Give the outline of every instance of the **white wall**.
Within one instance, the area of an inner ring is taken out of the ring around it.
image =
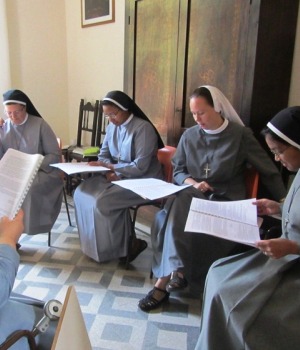
[[[60,0],[10,0],[6,2],[7,10],[11,73],[11,88],[19,88],[27,94],[43,117],[51,126],[57,135],[63,139],[68,137],[67,68],[66,45],[65,8],[64,3]]]
[[[78,111],[80,99],[83,98],[89,101],[94,101],[102,98],[110,90],[123,89],[124,49],[124,28],[125,0],[115,0],[115,22],[88,27],[81,28],[81,1],[65,0],[67,47],[68,70],[67,74],[68,86],[68,90],[70,141],[76,139],[77,125]]]

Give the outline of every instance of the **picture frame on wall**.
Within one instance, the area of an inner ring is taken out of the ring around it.
[[[81,27],[86,27],[103,24],[111,23],[115,21],[115,0],[81,0]]]

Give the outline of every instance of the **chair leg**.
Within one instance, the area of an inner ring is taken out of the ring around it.
[[[72,226],[72,223],[70,217],[69,209],[67,200],[65,187],[63,187],[63,195],[66,208],[68,218],[69,224],[69,226]]]
[[[48,247],[52,246],[51,245],[51,229],[48,233]]]
[[[132,229],[131,230],[131,235],[129,239],[127,252],[127,256],[125,265],[125,269],[127,270],[129,266],[129,262],[131,250],[133,243],[134,240],[136,240],[135,225],[135,224],[137,213],[138,208],[133,208],[133,214],[131,220]]]

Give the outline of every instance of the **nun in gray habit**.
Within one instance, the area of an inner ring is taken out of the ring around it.
[[[281,213],[282,217],[282,237],[275,239],[263,240],[256,243],[258,249],[228,258],[221,259],[213,264],[208,274],[205,288],[200,333],[196,349],[201,350],[237,349],[266,350],[299,349],[300,301],[300,262],[299,258],[300,250],[300,217],[299,213],[300,201],[300,107],[291,107],[281,111],[268,123],[264,133],[266,141],[276,160],[281,162],[288,170],[297,172],[283,205],[267,199],[259,199],[255,203],[258,209],[258,214],[266,215]]]
[[[111,91],[102,99],[103,111],[109,122],[97,162],[91,162],[90,165],[102,165],[108,167],[110,171],[101,175],[96,174],[82,183],[75,191],[74,196],[76,219],[82,250],[84,254],[99,262],[126,257],[132,230],[132,225],[129,208],[146,202],[143,198],[132,192],[110,182],[119,179],[150,178],[162,178],[162,169],[157,157],[158,148],[163,148],[163,143],[156,129],[146,116],[130,97],[120,91]],[[146,241],[139,239],[133,239],[129,261],[134,260],[147,246]]]
[[[5,114],[8,117],[0,129],[0,159],[9,147],[25,153],[32,154],[40,154],[44,156],[43,161],[24,202],[22,207],[24,211],[24,232],[31,235],[41,233],[49,232],[53,226],[57,218],[61,208],[63,189],[63,183],[59,170],[52,167],[49,164],[61,162],[61,152],[55,135],[51,128],[38,112],[26,94],[19,90],[9,90],[3,94],[3,102]]]

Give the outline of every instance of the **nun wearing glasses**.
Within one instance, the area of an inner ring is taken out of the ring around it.
[[[111,183],[116,180],[144,178],[155,178],[162,179],[162,169],[157,157],[158,149],[165,147],[156,129],[147,117],[131,98],[121,91],[111,91],[102,100],[104,116],[110,120],[106,131],[106,135],[96,162],[89,162],[90,166],[101,165],[110,168],[107,173],[95,175],[80,184],[75,191],[74,196],[76,219],[82,251],[88,256],[98,262],[116,259],[124,260],[128,253],[129,241],[132,237],[131,243],[129,261],[133,261],[139,254],[147,248],[147,244],[144,240],[135,238],[132,234],[132,224],[129,207],[142,204],[147,201],[133,192]]]
[[[11,148],[29,154],[40,154],[44,156],[43,161],[23,204],[24,216],[24,232],[31,235],[49,232],[52,228],[59,214],[61,207],[63,192],[63,182],[59,170],[50,166],[50,164],[60,162],[61,158],[61,152],[55,135],[51,128],[39,113],[27,95],[23,92],[19,90],[9,90],[3,94],[4,112],[7,118],[0,129],[0,159],[10,147]]]
[[[208,273],[203,300],[200,334],[196,348],[198,350],[239,349],[266,350],[299,349],[300,297],[299,291],[300,287],[300,218],[299,214],[300,196],[300,106],[285,108],[274,116],[263,131],[267,144],[277,161],[290,171],[297,173],[283,204],[267,199],[260,199],[254,202],[258,210],[258,214],[265,215],[279,214],[282,218],[282,235],[278,238],[258,241],[256,245],[258,249],[239,255],[219,260],[213,264]]]

